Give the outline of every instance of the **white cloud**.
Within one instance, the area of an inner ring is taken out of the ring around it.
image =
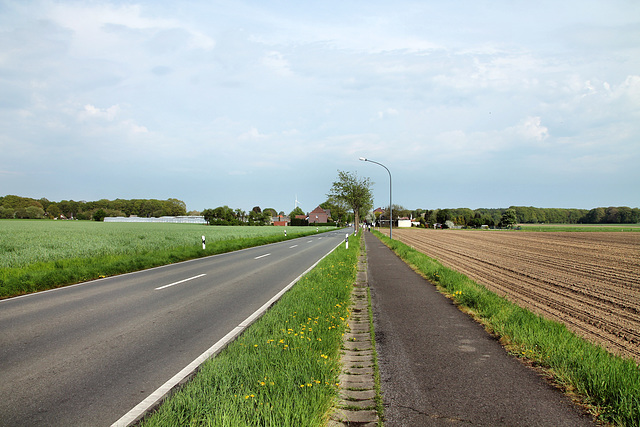
[[[614,98],[627,98],[630,104],[634,105],[636,108],[640,108],[640,75],[629,75],[622,84],[617,87],[612,94]]]
[[[260,133],[257,128],[253,127],[251,127],[248,131],[242,134],[237,138],[240,140],[261,140],[267,138],[267,135],[263,134]]]
[[[399,115],[399,111],[393,108],[388,108],[382,111],[378,111],[376,115],[377,119],[381,120],[390,117],[398,116]]]
[[[215,46],[215,42],[212,38],[180,21],[169,17],[153,17],[148,13],[149,7],[135,4],[124,5],[104,4],[87,4],[75,2],[71,4],[65,3],[49,4],[48,17],[63,28],[71,29],[74,33],[74,46],[80,54],[90,55],[97,52],[115,54],[124,52],[115,50],[119,47],[123,48],[132,42],[144,40],[146,34],[152,35],[162,31],[178,29],[184,31],[188,34],[188,40],[184,47],[195,49],[212,50]]]
[[[81,120],[85,120],[89,118],[97,118],[104,119],[108,121],[113,121],[116,116],[120,110],[120,108],[118,105],[114,105],[105,109],[101,109],[94,106],[90,104],[85,105],[83,110],[79,113],[79,117]]]
[[[284,77],[291,77],[293,74],[290,67],[289,63],[280,52],[274,51],[269,51],[265,56],[261,62],[268,68],[272,70],[276,73]]]
[[[139,125],[130,120],[127,120],[122,123],[129,128],[132,133],[137,134],[144,134],[149,132],[149,131],[145,126]]]
[[[539,141],[544,141],[549,137],[549,133],[548,128],[542,125],[540,117],[527,117],[518,124],[515,129],[518,134],[527,139]]]

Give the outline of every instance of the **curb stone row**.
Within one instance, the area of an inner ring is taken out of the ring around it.
[[[344,336],[342,355],[341,360],[342,372],[339,377],[340,387],[340,397],[336,409],[332,414],[327,425],[329,427],[356,426],[378,426],[379,418],[376,409],[376,397],[372,340],[370,330],[370,320],[368,302],[368,282],[366,269],[365,256],[361,255],[358,262],[358,268],[356,282],[351,296],[352,304],[351,316],[349,320],[348,331]]]

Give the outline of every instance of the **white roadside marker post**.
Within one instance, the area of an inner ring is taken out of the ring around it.
[[[205,237],[206,236],[202,235],[202,248],[204,251],[206,246],[205,243]]]
[[[348,236],[350,235],[346,234],[345,237],[345,249],[348,249]]]

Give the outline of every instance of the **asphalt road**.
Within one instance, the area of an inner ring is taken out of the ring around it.
[[[508,354],[496,339],[492,337],[477,323],[461,311],[448,299],[438,292],[435,286],[416,273],[373,235],[366,232],[368,276],[372,299],[377,350],[385,412],[385,426],[437,426],[446,425],[503,426],[594,426],[592,418],[535,372]]]
[[[345,231],[341,230],[108,278],[31,295],[0,301],[0,425],[5,426],[90,426],[111,425],[177,373],[200,356],[345,239]]]

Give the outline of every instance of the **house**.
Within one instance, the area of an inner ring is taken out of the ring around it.
[[[400,228],[410,228],[412,225],[412,220],[409,218],[404,217],[398,219],[398,223],[397,227]]]
[[[324,209],[319,206],[308,214],[308,221],[311,225],[311,223],[327,223],[330,216],[330,209]]]
[[[288,226],[290,223],[290,218],[287,216],[281,215],[277,215],[279,216],[273,217],[271,219],[271,223],[275,226]]]

